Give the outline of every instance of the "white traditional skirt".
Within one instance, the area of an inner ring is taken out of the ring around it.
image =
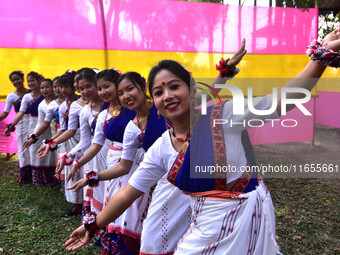
[[[108,233],[115,233],[125,235],[138,240],[141,238],[142,227],[142,223],[146,215],[149,200],[151,196],[150,191],[146,191],[145,193],[136,200],[133,203],[129,208],[125,210],[123,214],[114,221],[109,224],[108,229]],[[128,180],[138,167],[143,157],[145,151],[142,148],[138,149],[136,154],[135,159],[129,173],[123,176],[116,178],[115,185],[107,189],[107,195],[108,199],[109,199],[128,183]]]
[[[16,128],[17,137],[18,149],[18,159],[20,168],[30,165],[30,163],[29,150],[24,150],[23,148],[23,144],[27,139],[29,132],[28,134],[29,120],[29,115],[25,113],[21,120],[17,123]]]
[[[153,192],[151,201],[146,218],[143,223],[143,227],[141,239],[141,255],[173,254],[178,242],[186,232],[190,225],[191,219],[190,196],[184,194],[167,180],[167,174],[159,180],[155,189]]]
[[[25,113],[21,120],[17,123],[16,127],[18,150],[19,173],[19,178],[16,180],[21,183],[26,184],[32,183],[32,171],[30,163],[30,156],[29,149],[25,149],[23,148],[23,144],[27,139],[28,135],[29,119],[29,115]]]
[[[42,185],[53,186],[57,184],[57,182],[54,176],[55,172],[56,160],[56,152],[48,152],[45,157],[38,159],[37,157],[38,151],[41,145],[42,141],[47,137],[51,137],[51,130],[47,129],[39,138],[37,142],[33,144],[29,147],[31,167],[32,167],[32,180],[34,185]],[[36,126],[38,121],[37,117],[29,116],[29,134],[32,134]]]
[[[231,199],[220,199],[196,196],[191,196],[191,204],[193,216],[191,225],[187,232],[179,243],[175,253],[179,255],[190,254],[216,254],[220,255],[227,254],[239,254],[268,255],[281,254],[275,239],[275,217],[273,204],[269,192],[261,181],[260,186],[255,190],[251,192],[237,196]]]
[[[84,173],[83,168],[77,171],[72,182],[71,178],[67,183],[66,180],[72,168],[72,164],[71,166],[64,166],[65,182],[65,192],[66,200],[71,203],[76,204],[82,204],[83,202],[83,189],[81,189],[75,192],[72,190],[66,190],[66,188],[71,186],[76,182],[81,179],[84,178]],[[80,137],[79,129],[78,129],[75,135],[66,141],[65,147],[66,151],[70,151],[78,144]]]
[[[108,185],[109,181],[100,181],[98,186],[94,188],[87,186],[86,195],[84,198],[84,204],[88,205],[91,207],[91,211],[93,211],[97,213],[97,214],[103,209],[105,197],[105,191]],[[85,170],[90,169],[95,169],[99,172],[103,171],[107,169],[107,165],[106,160],[111,142],[111,141],[107,139],[103,145],[103,146],[97,155],[90,161],[88,166],[87,167],[87,168],[84,167]],[[119,158],[121,154],[119,153]]]

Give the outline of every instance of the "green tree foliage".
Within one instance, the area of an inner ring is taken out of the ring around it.
[[[320,6],[320,4],[324,3],[325,0],[276,0],[276,6],[283,7],[292,7],[304,10],[306,10],[309,8],[313,8],[317,6]]]
[[[318,34],[319,38],[323,38],[329,33],[334,30],[339,26],[340,20],[340,12],[336,14],[332,13],[320,13],[319,17],[319,21]]]

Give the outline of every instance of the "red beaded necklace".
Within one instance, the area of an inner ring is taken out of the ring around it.
[[[185,137],[184,138],[180,138],[176,137],[175,131],[175,127],[173,124],[171,129],[173,137],[178,141],[183,142],[190,140],[190,128],[189,128]]]

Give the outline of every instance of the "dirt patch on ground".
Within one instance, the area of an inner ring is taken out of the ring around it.
[[[288,143],[264,145],[260,145],[254,146],[254,148],[258,165],[262,163],[263,164],[279,165],[283,164],[288,166],[292,165],[299,169],[300,165],[307,165],[308,168],[313,164],[321,164],[328,167],[332,164],[334,172],[329,171],[325,174],[313,176],[315,177],[334,178],[340,178],[340,129],[316,125],[315,128],[314,142],[302,142]]]

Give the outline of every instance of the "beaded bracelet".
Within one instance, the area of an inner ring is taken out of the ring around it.
[[[28,138],[28,139],[32,138],[34,140],[33,143],[34,145],[39,139],[33,132]]]
[[[96,226],[96,218],[97,214],[95,212],[91,211],[92,212],[87,213],[84,215],[82,220],[85,228],[89,233],[90,238],[100,239],[100,238],[105,232],[105,228],[103,229]]]
[[[48,143],[48,144],[50,148],[51,151],[57,150],[58,146],[54,140],[53,140]]]
[[[60,153],[58,157],[59,159],[63,160],[63,164],[67,166],[68,166],[72,165],[73,161],[73,158],[72,157],[68,157],[66,152],[62,152],[64,153]]]
[[[230,59],[224,60],[226,59],[221,58],[221,61],[220,59],[219,64],[216,64],[216,70],[219,71],[220,75],[228,80],[232,79],[233,77],[239,73],[240,69],[235,67],[233,68],[232,68],[227,64]]]
[[[85,175],[88,180],[88,183],[89,187],[95,187],[99,186],[99,177],[97,173],[97,170],[93,169],[89,169],[85,171]]]
[[[8,123],[6,126],[9,130],[10,132],[14,132],[16,128],[12,123]]]
[[[321,43],[315,40],[307,47],[306,54],[312,58],[310,59],[316,62],[324,64],[323,65],[337,68],[340,67],[340,56],[339,52],[335,52],[332,50],[325,47],[323,47]]]

